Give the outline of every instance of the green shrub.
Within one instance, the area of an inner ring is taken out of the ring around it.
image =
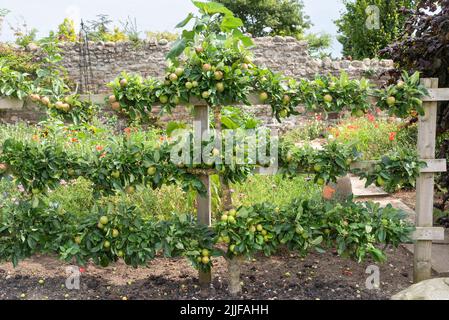
[[[33,84],[30,78],[30,75],[26,73],[22,73],[11,69],[8,64],[5,58],[0,58],[0,96],[4,96],[8,97],[17,98],[21,100],[25,99],[33,88]]]
[[[306,121],[299,126],[289,131],[285,134],[283,136],[284,141],[294,144],[317,139],[323,137],[325,133],[326,127],[327,127],[325,122],[316,118],[311,120],[310,119]]]

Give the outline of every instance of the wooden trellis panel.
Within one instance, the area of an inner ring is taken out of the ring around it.
[[[432,240],[444,240],[444,229],[433,227],[434,173],[446,171],[446,159],[435,159],[436,119],[438,101],[449,101],[449,89],[438,88],[438,79],[422,79],[422,83],[429,89],[429,95],[423,98],[423,105],[426,115],[419,118],[418,131],[418,151],[420,158],[427,163],[427,167],[421,170],[420,176],[417,180],[416,225],[416,230],[413,236],[415,240],[414,259],[414,281],[417,282],[431,278],[431,258]],[[197,207],[198,223],[211,226],[211,203],[210,180],[209,175],[203,175],[199,177],[208,190],[206,196],[197,196]],[[209,107],[202,101],[194,100],[195,107],[194,111],[195,117],[194,129],[196,138],[200,137],[205,132],[209,130]],[[211,283],[211,273],[199,272],[199,279],[200,285],[204,287]],[[368,170],[376,164],[372,161],[355,162],[351,167]],[[83,96],[83,99],[102,104],[107,94]],[[260,168],[254,173],[276,174],[276,170],[272,171]],[[256,97],[251,96],[250,101],[255,104],[259,104]]]

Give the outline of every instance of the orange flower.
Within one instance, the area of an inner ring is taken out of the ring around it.
[[[100,159],[105,157],[106,156],[106,152],[102,153],[99,157]]]
[[[390,132],[389,135],[389,139],[390,141],[394,141],[397,133],[395,132]]]
[[[354,125],[348,125],[348,127],[346,127],[350,130],[354,130],[358,129],[358,126]]]
[[[38,135],[33,135],[32,138],[33,141],[38,142],[40,141],[38,140],[40,140]]]
[[[125,134],[129,136],[131,133],[131,128],[128,127],[124,129]]]
[[[79,140],[78,139],[74,137],[75,138],[71,138],[71,142],[74,143],[79,142]]]
[[[104,149],[103,146],[99,145],[97,145],[96,148],[97,151],[102,151]]]
[[[368,115],[367,113],[367,117],[370,122],[374,122],[375,120],[375,116],[369,113]]]
[[[323,198],[327,200],[331,200],[333,197],[336,191],[335,189],[330,186],[326,186],[323,188],[323,192],[322,194]]]

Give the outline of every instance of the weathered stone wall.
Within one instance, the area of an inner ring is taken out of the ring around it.
[[[83,89],[95,93],[101,93],[108,92],[107,83],[111,81],[123,71],[134,73],[139,73],[143,76],[152,76],[159,77],[163,76],[166,65],[165,56],[170,48],[170,43],[165,40],[157,42],[145,42],[137,46],[129,42],[88,43],[88,52],[78,44],[67,43],[61,45],[63,56],[62,64],[66,69],[71,80]],[[288,76],[311,79],[318,74],[324,75],[330,73],[336,75],[343,71],[347,72],[351,78],[358,78],[365,77],[378,84],[382,83],[386,77],[385,73],[393,67],[393,62],[389,60],[366,59],[362,61],[332,60],[330,58],[318,59],[309,56],[306,41],[298,41],[293,37],[277,37],[255,38],[256,46],[253,50],[254,62],[260,66],[266,66],[277,72],[281,72]],[[249,109],[267,125],[276,126],[277,122],[271,116],[270,107],[256,106]],[[180,106],[172,115],[163,116],[162,121],[175,120],[190,120],[190,114]],[[29,112],[24,112],[23,117],[20,116],[20,111],[8,112],[2,111],[1,120],[9,122],[19,117],[30,121]],[[302,121],[302,117],[292,117],[283,123],[282,128],[285,129],[296,125]],[[39,48],[28,48],[39,55]],[[86,79],[90,81],[86,87]]]
[[[105,84],[111,81],[122,71],[134,73],[139,73],[144,76],[163,76],[166,65],[165,56],[171,46],[165,39],[159,42],[145,42],[138,46],[128,42],[116,43],[111,42],[101,43],[89,43],[89,53],[82,55],[79,44],[67,44],[63,45],[64,58],[62,64],[68,71],[70,78],[77,83],[83,83],[85,79],[85,71],[90,69],[92,73],[88,72],[89,79],[92,85],[91,89],[95,93],[108,91]],[[367,77],[378,83],[380,75],[393,66],[393,62],[389,60],[366,59],[362,61],[332,60],[330,58],[316,59],[309,56],[306,42],[297,40],[291,37],[268,37],[255,39],[256,47],[252,50],[255,57],[254,62],[259,65],[268,67],[273,70],[297,78],[312,78],[317,74],[339,74],[343,69],[353,78]]]

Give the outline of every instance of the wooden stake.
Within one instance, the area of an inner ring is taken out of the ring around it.
[[[434,172],[422,172],[417,180],[416,189],[416,227],[433,227],[433,210],[434,188]],[[435,159],[435,153],[436,126],[437,112],[437,102],[424,102],[423,105],[425,112],[425,116],[419,117],[418,132],[418,152],[421,159]],[[431,260],[432,240],[417,240],[414,247],[414,282],[416,283],[431,278]],[[428,88],[438,88],[438,79],[433,78],[431,79],[422,79],[422,83]]]
[[[222,191],[222,209],[226,211],[233,209],[232,201],[232,197],[231,190],[229,183],[224,179],[222,175],[219,175],[219,178]],[[214,109],[214,118],[216,133],[217,133],[216,140],[216,145],[218,149],[222,152],[223,151],[221,146],[222,134],[221,112],[222,108],[221,106],[216,106]]]
[[[205,196],[197,195],[197,215],[198,223],[206,225],[211,227],[211,200],[210,183],[210,179],[208,175],[201,175],[200,178],[206,188],[207,192]],[[209,131],[209,107],[206,105],[198,105],[194,107],[194,136],[197,146],[198,140],[200,143],[202,138],[202,134]],[[199,283],[202,288],[208,288],[211,282],[211,272],[205,272],[199,271]],[[200,158],[196,160],[202,160],[201,156]]]

